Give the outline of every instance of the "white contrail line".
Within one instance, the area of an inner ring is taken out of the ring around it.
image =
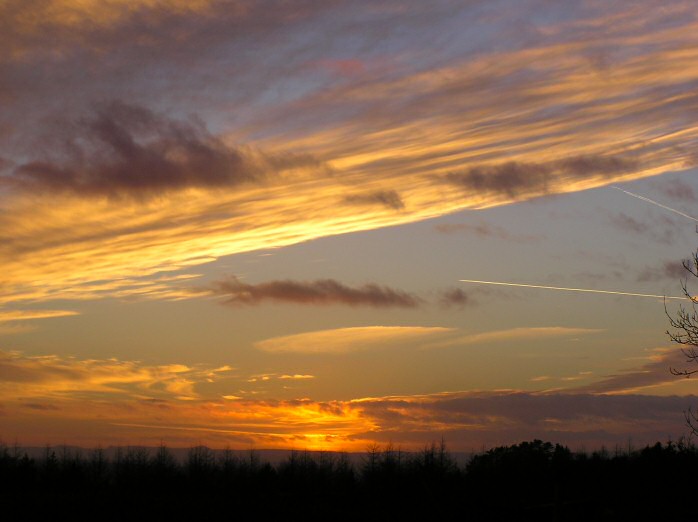
[[[641,200],[655,205],[675,213],[684,217],[692,220],[698,223],[698,218],[696,218],[680,211],[657,202],[651,199],[628,191],[616,186],[611,186],[611,188],[617,189],[626,194]]]
[[[668,296],[649,294],[635,293],[615,291],[577,288],[560,287],[552,286],[537,285],[517,283],[486,281],[461,279],[460,282],[481,284],[507,286],[544,289],[563,291],[567,291],[589,293],[608,294],[641,297],[646,297],[662,299],[685,300],[689,300],[689,297]]]

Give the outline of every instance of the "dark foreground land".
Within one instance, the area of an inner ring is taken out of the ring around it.
[[[204,447],[193,447],[183,462],[177,461],[165,447],[150,451],[142,448],[126,448],[108,458],[102,449],[87,453],[47,448],[42,457],[32,457],[16,448],[0,447],[0,520],[56,520],[60,514],[71,520],[117,521],[124,520],[358,520],[450,520],[473,521],[504,520],[576,521],[605,520],[698,520],[698,449],[685,443],[657,444],[637,451],[574,453],[564,447],[537,440],[507,447],[501,447],[473,456],[465,466],[458,466],[442,445],[433,445],[420,452],[405,453],[389,448],[371,450],[355,465],[345,455],[297,452],[275,466],[261,461],[253,452],[242,455],[230,451],[217,454]]]

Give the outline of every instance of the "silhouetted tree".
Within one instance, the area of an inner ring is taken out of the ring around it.
[[[698,455],[696,448],[682,440],[638,449],[619,447],[617,451],[598,451],[591,454],[573,453],[566,447],[539,440],[495,448],[474,456],[463,471],[447,453],[444,444],[432,443],[420,451],[403,453],[389,444],[382,448],[373,446],[363,464],[365,475],[356,472],[345,454],[295,452],[275,468],[253,455],[223,452],[223,458],[213,459],[217,452],[203,447],[193,447],[187,459],[179,461],[164,447],[118,449],[113,457],[99,449],[82,456],[73,448],[47,448],[36,461],[18,444],[13,447],[0,444],[0,504],[3,520],[95,520],[110,522],[135,519],[170,520],[236,520],[261,519],[311,522],[315,521],[456,520],[478,521],[547,520],[573,521],[602,520],[693,520],[693,505],[689,502],[674,502],[677,483],[687,488],[694,487]]]
[[[161,444],[156,451],[151,462],[152,467],[156,475],[163,474],[173,474],[177,468],[177,463],[171,451],[163,444]]]
[[[190,475],[195,476],[206,475],[210,474],[215,465],[215,454],[208,447],[201,445],[190,448],[187,463],[187,468]]]
[[[367,447],[366,454],[364,460],[364,473],[373,473],[378,467],[381,452],[380,447],[377,443],[373,443]]]
[[[688,277],[681,281],[683,294],[691,303],[689,307],[680,305],[674,317],[667,311],[665,303],[665,310],[674,331],[667,331],[669,338],[680,346],[687,362],[691,367],[677,369],[672,367],[670,369],[671,373],[678,376],[689,377],[698,372],[698,310],[696,306],[698,298],[689,291]],[[692,258],[683,261],[683,266],[689,275],[698,279],[698,250],[692,254]],[[698,435],[698,414],[689,408],[685,413],[687,423],[693,435]]]

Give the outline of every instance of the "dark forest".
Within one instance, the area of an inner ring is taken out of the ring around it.
[[[662,520],[691,519],[696,511],[691,498],[698,466],[698,449],[685,441],[661,443],[639,449],[630,448],[576,453],[561,445],[536,440],[515,445],[499,447],[474,455],[463,465],[458,465],[443,443],[430,445],[417,452],[403,452],[391,446],[373,446],[356,460],[343,453],[290,452],[287,458],[274,465],[262,459],[257,452],[215,451],[203,446],[192,447],[184,459],[177,459],[165,445],[154,449],[135,447],[114,449],[110,458],[103,448],[84,452],[73,449],[47,447],[42,457],[33,457],[18,447],[3,446],[0,452],[0,501],[10,520],[51,520],[63,515],[73,520],[244,520],[261,518],[269,520]]]

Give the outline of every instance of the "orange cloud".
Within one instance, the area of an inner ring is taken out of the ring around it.
[[[665,366],[680,350],[652,352],[644,366],[580,387],[554,391],[528,392],[513,390],[466,391],[325,401],[304,398],[283,400],[251,399],[231,394],[215,395],[200,393],[197,387],[210,379],[223,379],[232,367],[198,368],[177,364],[150,366],[133,361],[87,360],[54,356],[25,356],[14,351],[0,354],[0,431],[27,444],[64,443],[157,444],[162,440],[178,445],[204,442],[213,446],[354,450],[363,451],[369,443],[394,443],[410,449],[444,436],[452,448],[466,451],[486,445],[507,444],[537,436],[573,445],[599,445],[625,441],[630,435],[637,444],[659,440],[668,435],[680,437],[685,423],[682,412],[698,400],[697,396],[652,396],[636,394],[650,388],[654,391],[668,383]],[[310,374],[262,374],[271,379],[310,379]],[[696,393],[695,379],[685,388],[686,380],[670,376],[684,391]],[[577,375],[587,378],[586,371]]]
[[[230,371],[229,367],[213,369],[198,368],[177,364],[148,366],[135,361],[121,361],[116,359],[98,360],[85,360],[54,355],[40,356],[26,356],[18,352],[0,352],[0,395],[4,400],[38,398],[52,399],[61,398],[92,397],[102,394],[125,397],[193,399],[199,397],[194,387],[199,383],[213,381],[223,373]]]
[[[458,61],[360,71],[247,115],[240,124],[211,133],[175,125],[184,120],[155,118],[166,130],[139,141],[137,125],[119,127],[137,154],[122,154],[118,139],[96,140],[106,155],[87,153],[84,139],[75,143],[84,162],[56,162],[78,190],[57,193],[4,195],[0,220],[0,302],[35,299],[92,298],[110,294],[92,287],[100,282],[143,277],[202,264],[226,255],[288,245],[320,237],[413,222],[468,208],[486,208],[549,194],[566,193],[688,168],[693,164],[698,127],[684,116],[696,105],[690,85],[698,79],[697,28],[688,3],[673,5],[679,21],[670,31],[653,21],[652,10],[616,5],[610,14],[599,7],[582,20],[544,26],[533,43],[492,53],[466,54]],[[217,65],[220,49],[232,44],[225,23],[236,23],[254,33],[256,27],[305,28],[320,9],[342,9],[342,4],[295,3],[264,11],[251,4],[200,2],[192,5],[139,2],[128,12],[121,2],[44,3],[5,2],[0,43],[29,60],[48,60],[45,44],[34,47],[28,35],[49,35],[62,68],[83,67],[84,49],[96,47],[95,70],[112,63],[114,42],[119,42],[119,50],[139,64],[145,47],[177,71],[178,50],[196,50]],[[125,158],[141,169],[150,186],[167,187],[167,197],[127,202],[108,195],[124,187],[120,177],[110,176]],[[54,94],[50,85],[30,81],[24,89],[20,72],[11,67],[3,77],[18,78],[7,97],[19,113]],[[32,156],[34,148],[21,158],[5,158],[1,179],[6,182],[20,164],[30,179],[47,179],[46,158]],[[173,16],[191,30],[172,35],[166,23],[146,39],[138,30],[134,11],[162,21]],[[261,65],[251,69],[244,96],[254,102],[259,85],[267,85],[276,72]],[[74,121],[96,121],[87,102],[76,104]],[[85,100],[109,97],[102,85],[85,84]],[[139,113],[155,115],[153,99],[146,99]],[[167,290],[138,293],[130,288],[130,294],[167,298]],[[112,97],[140,89],[120,85]],[[4,132],[14,136],[15,128],[3,120]],[[241,183],[252,178],[265,180],[261,185]],[[42,126],[27,120],[27,132]],[[188,93],[177,91],[172,99],[180,101]],[[589,27],[598,32],[598,39],[588,38]],[[210,101],[230,107],[229,98]],[[256,177],[257,168],[274,175]],[[40,142],[60,141],[56,135]],[[643,35],[629,28],[644,27]],[[421,9],[416,2],[405,9]]]
[[[38,400],[5,402],[5,415],[0,416],[0,429],[28,444],[64,443],[64,424],[84,426],[83,434],[71,434],[70,443],[157,444],[164,441],[172,445],[207,444],[214,447],[294,448],[363,451],[372,443],[392,443],[407,449],[416,449],[443,436],[452,450],[469,451],[487,445],[509,444],[535,437],[558,441],[575,447],[609,445],[625,442],[630,435],[637,444],[652,443],[669,435],[679,438],[684,428],[683,409],[697,397],[630,396],[492,391],[443,393],[430,395],[368,398],[351,401],[274,400],[249,400],[231,396],[216,400],[196,400],[188,401],[127,399],[107,402],[96,399],[76,401],[62,399],[49,402]]]
[[[74,311],[60,310],[0,310],[0,322],[17,321],[61,317],[79,315],[79,313]]]

